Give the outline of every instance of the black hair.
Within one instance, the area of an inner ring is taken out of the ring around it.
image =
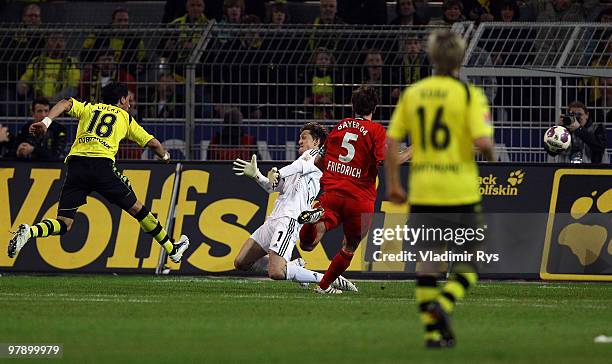
[[[353,106],[353,110],[356,116],[365,116],[370,114],[374,112],[379,102],[379,98],[375,89],[368,86],[363,85],[357,89],[353,92],[351,100]]]
[[[492,5],[491,6],[491,12],[494,17],[496,21],[501,21],[501,11],[506,8],[512,9],[514,13],[512,21],[518,21],[521,15],[520,12],[520,8],[516,0],[503,0]]]
[[[112,14],[112,15],[111,19],[114,20],[116,15],[116,14],[125,12],[129,14],[129,12],[127,8],[123,7],[118,7],[116,8],[115,8]]]
[[[113,105],[118,104],[122,97],[128,97],[128,88],[126,84],[122,83],[113,82],[102,88],[102,102],[106,104]]]
[[[34,99],[31,104],[31,111],[34,111],[35,107],[35,105],[39,104],[41,105],[45,105],[50,107],[50,103],[48,99],[43,97],[38,97]]]
[[[319,145],[321,146],[325,143],[327,136],[328,133],[325,127],[316,122],[310,122],[306,124],[300,129],[300,133],[307,130],[313,138],[315,140],[319,139]]]

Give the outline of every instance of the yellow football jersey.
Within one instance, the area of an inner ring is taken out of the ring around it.
[[[79,119],[75,140],[67,156],[103,157],[115,160],[115,156],[118,150],[120,141],[126,138],[135,142],[143,148],[154,137],[143,129],[129,113],[119,107],[100,103],[94,104],[80,102],[72,98],[72,107],[68,114]]]
[[[478,188],[478,167],[475,162],[473,140],[482,137],[492,137],[493,129],[490,123],[490,112],[488,102],[481,89],[464,83],[457,79],[449,76],[432,76],[418,82],[407,89],[402,95],[393,113],[387,135],[400,143],[406,136],[410,134],[413,148],[413,158],[410,166],[409,183],[409,204],[441,206],[460,205],[478,203],[481,198]]]

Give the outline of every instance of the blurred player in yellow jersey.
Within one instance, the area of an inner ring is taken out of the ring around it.
[[[151,235],[166,251],[171,259],[178,263],[189,244],[188,238],[184,235],[175,243],[149,209],[138,201],[128,179],[115,168],[115,157],[121,140],[126,138],[152,150],[160,159],[167,162],[170,157],[159,141],[144,130],[128,112],[130,107],[127,85],[120,83],[111,83],[102,89],[102,103],[93,104],[80,102],[73,98],[62,100],[53,107],[46,118],[30,126],[30,133],[38,135],[44,134],[53,120],[65,112],[79,120],[75,140],[65,161],[67,170],[60,197],[57,219],[46,219],[32,226],[21,224],[8,246],[8,257],[15,257],[30,238],[39,238],[51,235],[62,235],[71,229],[78,208],[86,203],[86,198],[91,192],[95,191],[136,218],[145,232]]]
[[[393,114],[388,131],[389,147],[386,163],[387,193],[390,201],[398,204],[406,201],[406,192],[400,184],[398,158],[399,145],[409,134],[412,142],[413,152],[408,184],[410,188],[408,199],[410,210],[409,225],[416,227],[448,227],[455,228],[476,227],[480,222],[480,196],[477,183],[478,167],[474,159],[474,145],[478,148],[488,161],[493,161],[493,129],[490,123],[490,113],[487,99],[479,88],[460,81],[458,77],[465,50],[465,43],[461,37],[447,30],[436,30],[429,36],[427,53],[434,68],[434,75],[414,84],[403,93]],[[457,301],[463,298],[467,289],[477,282],[476,265],[472,262],[452,265],[450,278],[440,290],[437,286],[437,278],[448,269],[447,265],[423,260],[417,264],[416,298],[421,314],[421,319],[425,327],[425,346],[433,348],[454,346],[455,342],[449,318]],[[454,242],[432,241],[433,245],[419,247],[426,249],[432,247],[445,250],[459,247]],[[464,245],[461,249],[470,249]]]

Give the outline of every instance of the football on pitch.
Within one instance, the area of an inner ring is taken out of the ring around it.
[[[549,148],[552,152],[557,152],[568,149],[571,144],[571,136],[569,132],[565,127],[561,126],[552,126],[545,132],[543,141]]]

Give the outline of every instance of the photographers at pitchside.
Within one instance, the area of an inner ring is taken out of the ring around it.
[[[568,105],[568,110],[567,114],[562,114],[556,125],[564,126],[571,134],[571,144],[569,148],[560,152],[552,152],[545,146],[546,151],[549,155],[549,162],[564,163],[602,163],[602,159],[606,145],[606,136],[603,124],[589,120],[589,113],[585,105],[577,100]]]

